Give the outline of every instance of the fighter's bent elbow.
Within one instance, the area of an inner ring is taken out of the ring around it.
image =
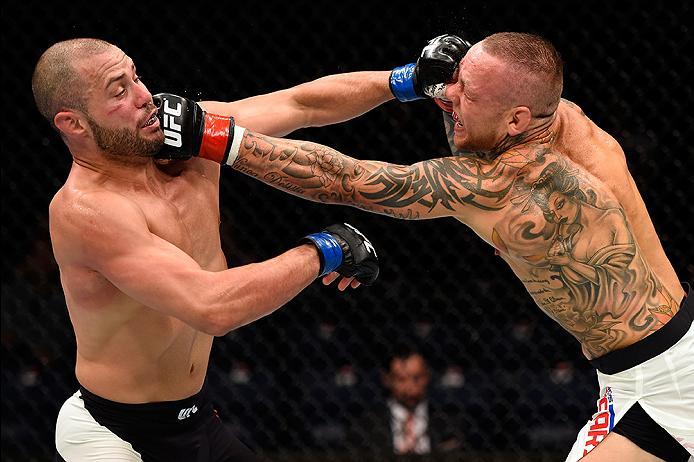
[[[223,336],[236,329],[252,322],[277,308],[278,307],[265,307],[262,303],[258,303],[251,305],[259,309],[257,313],[254,311],[242,308],[247,305],[245,301],[236,301],[219,304],[212,304],[204,307],[199,318],[199,330],[214,336]]]
[[[225,326],[213,326],[212,328],[207,330],[205,333],[216,337],[220,337],[224,336],[233,330],[235,329],[233,328],[229,328]]]
[[[207,309],[203,309],[200,321],[199,329],[205,333],[217,337],[225,335],[239,326],[239,324],[230,319],[223,313],[217,310],[211,309],[208,306]]]
[[[223,336],[235,329],[242,327],[259,319],[273,312],[282,306],[281,303],[269,303],[256,300],[255,302],[248,302],[249,301],[244,299],[219,306],[219,309],[206,309],[200,321],[201,327],[198,329],[210,335],[217,336]],[[252,309],[248,308],[251,305]]]

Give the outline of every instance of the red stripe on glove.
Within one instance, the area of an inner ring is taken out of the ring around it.
[[[204,158],[209,159],[221,164],[224,160],[226,154],[228,139],[230,135],[229,131],[230,127],[230,117],[206,113],[204,123],[204,127],[201,144],[198,156]]]

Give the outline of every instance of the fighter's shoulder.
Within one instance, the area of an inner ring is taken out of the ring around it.
[[[621,177],[622,167],[610,159],[595,159],[586,164],[586,159],[575,159],[560,150],[552,149],[546,152],[541,162],[537,163],[532,175],[527,175],[534,188],[541,184],[545,184],[549,181],[564,188],[572,189],[576,188],[585,194],[585,200],[590,204],[602,207],[617,207],[619,203],[614,191],[615,177]]]
[[[580,106],[573,102],[562,98],[558,110],[559,115],[562,122],[563,128],[576,137],[582,138],[587,137],[593,138],[595,137],[609,139],[617,143],[608,133],[603,130],[592,120],[587,115]]]
[[[579,105],[574,102],[564,98],[561,98],[560,105],[560,107],[570,110],[579,114],[583,116],[587,116],[586,115]]]
[[[560,125],[556,146],[579,164],[592,171],[598,162],[602,164],[613,162],[620,164],[625,162],[624,152],[619,142],[585,115],[582,109],[570,101],[562,99],[558,112]]]
[[[146,229],[146,220],[142,211],[133,201],[118,193],[106,190],[97,190],[81,191],[63,187],[54,197],[49,206],[49,227],[55,258],[61,267],[68,265],[91,265],[95,260],[130,242],[127,237],[133,234],[132,230]]]
[[[66,228],[78,229],[101,226],[106,222],[131,220],[136,217],[144,216],[140,207],[131,199],[120,193],[104,189],[92,189],[84,190],[76,189],[66,185],[55,194],[49,206],[49,216],[52,223],[61,224]]]

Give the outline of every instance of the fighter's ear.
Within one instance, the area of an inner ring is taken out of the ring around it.
[[[53,121],[56,128],[65,136],[73,137],[76,136],[80,136],[84,134],[86,130],[86,128],[81,116],[79,113],[71,110],[65,110],[57,113],[54,117]]]
[[[507,130],[509,136],[515,136],[524,132],[528,127],[532,118],[532,114],[530,110],[527,106],[517,106],[511,109]]]

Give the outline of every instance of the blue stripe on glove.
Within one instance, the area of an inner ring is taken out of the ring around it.
[[[329,274],[340,266],[343,260],[343,252],[337,240],[331,234],[320,232],[322,233],[314,233],[306,236],[306,238],[312,241],[319,251],[321,258],[321,268],[319,277]]]
[[[414,88],[414,70],[416,65],[415,63],[411,63],[394,69],[393,70],[390,75],[390,88],[395,97],[401,102],[405,102],[419,99],[423,99],[423,97],[417,95]]]

